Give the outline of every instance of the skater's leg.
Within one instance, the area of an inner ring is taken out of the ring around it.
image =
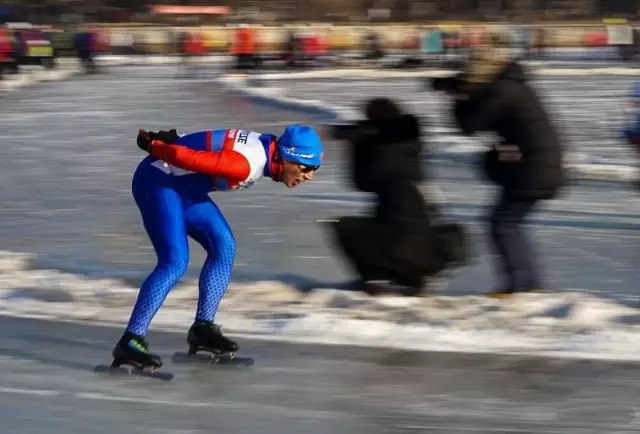
[[[185,212],[185,216],[188,234],[204,248],[207,253],[207,257],[202,268],[199,280],[199,297],[196,315],[196,321],[214,321],[218,306],[225,293],[230,281],[236,252],[236,242],[230,227],[219,209],[208,197],[206,201],[190,205]]]
[[[208,197],[190,206],[185,211],[188,234],[206,250],[207,256],[199,277],[199,299],[194,323],[189,331],[187,339],[191,353],[203,348],[217,353],[230,353],[238,351],[238,345],[222,335],[219,328],[214,321],[219,304],[225,293],[231,278],[236,249],[236,243],[232,232],[223,215],[216,205]]]
[[[134,195],[142,216],[144,226],[156,252],[157,258],[157,265],[150,275],[146,278],[140,290],[131,318],[127,327],[127,331],[136,335],[145,336],[151,321],[163,303],[168,293],[187,270],[189,258],[189,253],[182,198],[177,192],[167,186],[147,187],[146,191],[137,191],[134,185]]]

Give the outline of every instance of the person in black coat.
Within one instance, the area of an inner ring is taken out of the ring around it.
[[[350,171],[354,185],[360,191],[374,193],[378,200],[372,217],[344,217],[332,224],[338,243],[360,276],[358,283],[360,289],[372,295],[393,291],[392,286],[386,286],[377,281],[385,281],[398,286],[401,294],[411,296],[420,294],[426,287],[425,276],[431,276],[443,270],[454,254],[439,242],[433,228],[433,213],[417,185],[425,179],[421,161],[420,125],[413,115],[403,113],[397,105],[389,99],[377,98],[368,102],[365,109],[367,119],[356,124],[337,128],[333,136],[350,142]]]
[[[563,148],[556,130],[552,124],[541,100],[529,83],[523,66],[512,60],[498,48],[480,48],[471,55],[464,71],[454,77],[433,80],[432,85],[437,90],[444,90],[456,97],[454,105],[454,117],[463,134],[472,135],[479,132],[494,132],[500,137],[501,141],[485,154],[484,171],[489,179],[500,187],[501,192],[489,218],[491,238],[500,258],[500,268],[506,278],[504,286],[491,294],[500,297],[518,292],[544,289],[523,224],[539,201],[555,198],[565,181],[565,171],[563,167]]]

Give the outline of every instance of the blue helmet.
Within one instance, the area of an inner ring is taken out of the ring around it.
[[[320,138],[312,127],[304,125],[291,125],[286,127],[282,135],[278,138],[277,145],[279,151],[282,159],[307,166],[321,166],[323,159],[323,146]]]

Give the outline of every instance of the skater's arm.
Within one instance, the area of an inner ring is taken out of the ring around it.
[[[246,157],[234,150],[222,150],[218,152],[206,151],[197,151],[178,145],[166,144],[159,141],[154,141],[151,146],[150,153],[157,158],[181,169],[195,172],[211,176],[218,176],[229,179],[236,180],[244,180],[250,175],[250,165]]]

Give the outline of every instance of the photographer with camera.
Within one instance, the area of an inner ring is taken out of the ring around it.
[[[463,71],[455,76],[433,79],[430,83],[433,90],[445,92],[454,97],[454,116],[460,130],[467,135],[473,135],[477,132],[494,132],[503,139],[484,155],[484,171],[489,180],[498,185],[501,191],[489,218],[491,239],[500,258],[500,268],[506,279],[504,286],[489,295],[501,298],[517,293],[543,289],[528,238],[523,229],[523,224],[539,201],[553,199],[564,183],[563,150],[557,133],[550,120],[542,102],[528,82],[523,66],[496,47],[480,47],[472,53]]]
[[[461,228],[454,224],[443,225],[440,229],[434,225],[435,216],[433,207],[423,197],[418,184],[425,180],[420,156],[422,149],[418,119],[412,115],[406,114],[390,99],[378,98],[368,102],[365,107],[366,119],[351,125],[336,126],[333,134],[335,138],[349,142],[350,171],[354,185],[358,190],[376,194],[377,204],[372,217],[344,217],[331,224],[339,245],[360,276],[356,288],[374,296],[388,292],[409,296],[418,296],[428,287],[424,277],[436,275],[454,261],[465,262],[464,239]]]

